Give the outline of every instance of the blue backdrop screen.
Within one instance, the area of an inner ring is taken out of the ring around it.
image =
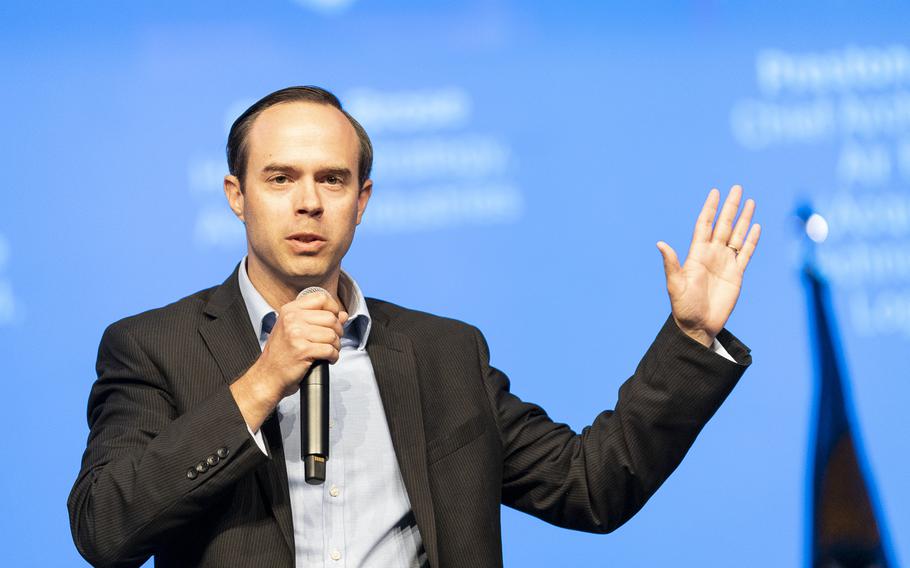
[[[11,566],[83,566],[69,536],[65,503],[87,436],[85,409],[100,332],[111,322],[223,281],[245,252],[243,229],[227,207],[221,189],[227,128],[240,111],[267,92],[296,83],[331,88],[371,133],[376,149],[374,196],[345,264],[369,295],[478,324],[491,344],[493,362],[512,377],[514,391],[578,430],[615,401],[618,387],[632,371],[669,312],[656,240],[665,240],[684,254],[695,216],[708,189],[741,183],[757,203],[764,234],[729,328],[753,349],[755,363],[671,478],[633,521],[607,537],[568,532],[505,509],[504,558],[510,566],[797,566],[803,562],[812,372],[793,209],[809,199],[827,219],[827,239],[819,247],[819,261],[830,276],[860,432],[897,559],[910,559],[910,439],[904,412],[910,395],[902,354],[910,345],[910,53],[905,26],[910,9],[900,3],[819,3],[799,7],[723,1],[637,4],[470,1],[461,3],[345,0],[273,0],[256,3],[7,3],[0,19],[3,191],[0,213],[0,336],[5,370],[0,564]],[[560,360],[565,375],[557,384],[543,378],[551,360]]]

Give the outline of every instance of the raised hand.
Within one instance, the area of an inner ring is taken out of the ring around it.
[[[716,188],[711,190],[697,219],[690,248],[684,265],[680,266],[677,254],[667,243],[661,241],[656,244],[662,255],[673,317],[681,330],[704,345],[710,346],[718,333],[722,330],[736,303],[740,292],[743,274],[758,243],[761,227],[757,224],[750,226],[755,207],[754,200],[747,200],[734,226],[742,195],[742,188],[736,184],[730,190],[715,224],[714,219],[719,205],[720,193]]]

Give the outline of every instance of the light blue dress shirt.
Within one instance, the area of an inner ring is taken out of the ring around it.
[[[277,406],[289,484],[297,567],[356,568],[418,567],[427,565],[426,555],[399,469],[370,359],[365,347],[370,333],[371,320],[363,294],[354,280],[342,270],[338,293],[350,317],[344,326],[339,361],[330,367],[330,413],[329,454],[324,485],[310,485],[305,482],[303,464],[300,457],[300,411],[298,393],[285,398]],[[276,310],[268,304],[248,278],[245,257],[239,273],[239,286],[254,330],[263,348],[269,335],[263,332],[263,318]],[[260,431],[253,435],[264,450]]]

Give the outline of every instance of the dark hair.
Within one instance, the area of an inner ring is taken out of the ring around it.
[[[373,152],[372,145],[368,135],[362,126],[348,113],[343,108],[338,98],[327,90],[314,86],[293,86],[270,93],[252,105],[235,120],[229,132],[226,149],[229,172],[240,180],[242,186],[246,170],[248,158],[247,135],[254,121],[261,112],[274,105],[290,102],[307,102],[328,105],[340,110],[351,123],[359,139],[360,147],[358,174],[360,186],[369,178],[372,166]]]

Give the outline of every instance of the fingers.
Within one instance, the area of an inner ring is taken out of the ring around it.
[[[327,293],[311,293],[299,297],[285,305],[279,310],[279,321],[283,316],[286,320],[290,314],[296,313],[305,314],[303,317],[312,324],[335,328],[339,336],[343,334],[343,326],[349,316],[337,300]]]
[[[663,241],[658,241],[657,247],[661,253],[663,260],[665,273],[667,281],[668,289],[672,289],[676,286],[678,278],[681,278],[681,268],[678,257],[673,248]]]
[[[326,360],[333,363],[338,359],[341,347],[341,339],[332,329],[309,325],[289,328],[286,334],[287,343],[293,351],[293,358],[299,361],[309,361]]]
[[[320,310],[326,310],[336,315],[342,311],[341,305],[329,293],[309,293],[297,298],[284,307],[290,306],[301,309]]]
[[[726,243],[737,249],[741,250],[754,213],[755,207],[755,203],[752,199],[748,199],[745,204],[731,235]]]
[[[693,234],[692,242],[705,242],[709,241],[711,237],[714,220],[716,214],[720,196],[720,192],[716,189],[712,189],[708,195],[702,209],[697,218]]]
[[[295,325],[288,328],[288,335],[297,342],[304,343],[315,343],[334,346],[340,350],[340,337],[335,328],[326,326],[326,327],[311,324],[309,325]]]
[[[267,388],[267,392],[278,392],[283,397],[297,391],[301,380],[317,361],[337,362],[340,356],[342,338],[348,315],[334,298],[327,294],[313,293],[299,297],[278,309],[278,318],[263,349],[262,355],[256,362],[257,375]]]
[[[280,316],[268,340],[267,347],[271,356],[277,357],[279,361],[284,360],[288,369],[297,364],[325,359],[331,363],[336,362],[340,353],[343,328],[337,317],[329,312],[322,310],[306,310],[286,313]],[[292,373],[292,377],[299,379],[299,373]]]
[[[736,261],[740,268],[740,269],[744,271],[750,260],[757,246],[761,231],[761,226],[758,224],[754,224],[751,228],[740,251],[736,257]]]
[[[327,294],[313,293],[301,296],[285,305],[279,311],[279,316],[269,341],[277,343],[272,350],[285,351],[295,360],[302,361],[326,360],[330,362],[337,361],[341,346],[341,338],[345,332],[343,326],[349,317],[334,298]]]
[[[733,223],[740,204],[742,193],[742,188],[738,185],[734,185],[731,189],[726,199],[718,217],[711,240],[713,242],[726,245],[730,239]]]

